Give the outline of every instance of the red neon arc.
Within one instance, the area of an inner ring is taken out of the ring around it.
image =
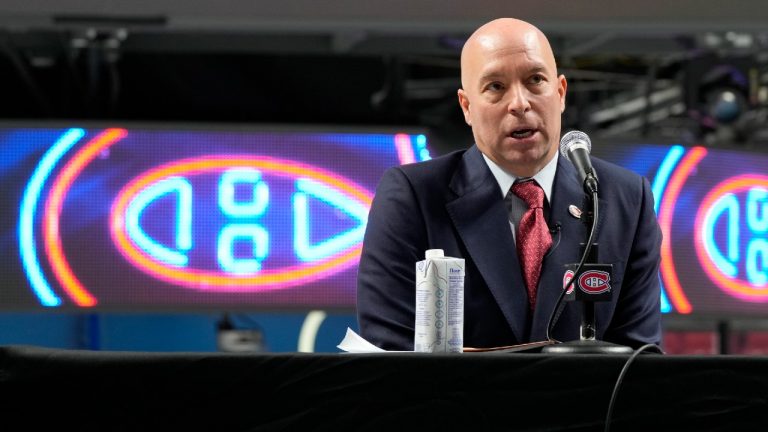
[[[125,186],[116,199],[111,212],[111,235],[116,246],[129,261],[144,272],[166,282],[198,289],[238,292],[261,291],[300,285],[329,276],[354,265],[361,252],[362,245],[357,245],[327,259],[315,263],[292,266],[280,269],[265,269],[254,275],[236,275],[210,271],[170,267],[157,262],[140,250],[132,241],[126,231],[125,218],[126,209],[135,196],[147,186],[174,175],[190,175],[220,171],[234,167],[251,167],[272,175],[296,178],[301,177],[308,178],[330,186],[355,199],[369,208],[372,201],[371,193],[355,183],[336,174],[311,166],[292,161],[247,155],[211,155],[202,157],[180,160],[148,171]]]
[[[763,288],[757,288],[744,281],[729,278],[719,270],[704,248],[704,220],[707,212],[719,198],[726,194],[747,191],[752,188],[761,186],[768,189],[768,176],[752,174],[748,174],[731,178],[719,184],[707,194],[698,210],[695,223],[695,247],[699,260],[707,275],[713,281],[727,292],[743,300],[752,301],[768,301],[768,292]]]
[[[105,149],[119,141],[127,135],[127,131],[123,129],[107,129],[89,142],[64,166],[54,182],[45,207],[43,226],[45,249],[54,274],[65,292],[79,307],[91,307],[96,305],[97,300],[82,284],[74,274],[64,255],[59,227],[60,219],[65,197],[77,177],[88,164]]]
[[[676,202],[682,188],[689,175],[697,165],[708,154],[704,147],[694,147],[684,158],[670,180],[659,210],[659,223],[663,237],[661,247],[661,274],[671,302],[679,313],[686,314],[691,313],[692,306],[684,293],[675,269],[672,252],[672,219]]]

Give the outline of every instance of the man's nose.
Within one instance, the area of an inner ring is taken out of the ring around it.
[[[517,116],[521,116],[528,112],[531,108],[528,96],[527,91],[523,86],[518,85],[512,87],[509,92],[508,111],[511,114]]]

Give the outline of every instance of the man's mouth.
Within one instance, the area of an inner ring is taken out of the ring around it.
[[[536,131],[535,129],[520,129],[512,132],[511,136],[516,139],[523,139],[531,137]]]

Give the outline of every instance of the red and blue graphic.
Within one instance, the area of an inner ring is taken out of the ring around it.
[[[340,308],[354,308],[356,269],[369,206],[382,171],[394,165],[430,159],[425,135],[401,133],[340,133],[274,130],[221,130],[150,128],[74,128],[0,126],[0,221],[0,249],[5,253],[0,275],[0,306],[5,310],[26,310],[40,306],[76,309],[133,310]],[[768,314],[768,155],[744,150],[645,144],[611,146],[595,142],[592,153],[646,176],[652,185],[657,215],[664,236],[661,251],[662,312],[685,314]]]
[[[730,295],[748,302],[768,302],[768,176],[757,174],[745,174],[729,178],[720,183],[707,194],[702,203],[696,217],[695,229],[696,237],[696,251],[704,271],[716,285]]]
[[[583,272],[579,277],[578,284],[580,289],[587,294],[599,294],[607,292],[611,289],[610,282],[610,273],[605,271],[593,270]]]
[[[343,133],[268,131],[213,131],[130,129],[125,128],[42,130],[28,128],[0,131],[0,140],[8,152],[1,167],[4,177],[24,181],[11,198],[17,203],[17,248],[21,269],[2,275],[5,285],[27,285],[38,304],[49,307],[106,308],[270,307],[274,308],[353,307],[357,264],[374,188],[386,167],[430,159],[424,134]],[[0,300],[23,307],[23,302],[6,293]]]
[[[665,146],[644,145],[621,150],[608,149],[599,153],[605,158],[623,164],[651,179],[656,211],[663,236],[661,252],[662,311],[683,314],[699,313],[716,315],[742,313],[757,315],[768,313],[764,303],[768,301],[768,175],[768,154],[701,147]]]
[[[572,294],[574,290],[574,284],[571,284],[569,287],[568,284],[574,276],[574,271],[569,269],[565,271],[563,278],[563,289],[568,288],[566,292],[566,294]]]

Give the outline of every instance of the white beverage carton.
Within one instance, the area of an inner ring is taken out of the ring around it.
[[[443,249],[431,249],[426,251],[424,260],[416,263],[416,295],[414,352],[463,352],[465,259],[445,257]]]

